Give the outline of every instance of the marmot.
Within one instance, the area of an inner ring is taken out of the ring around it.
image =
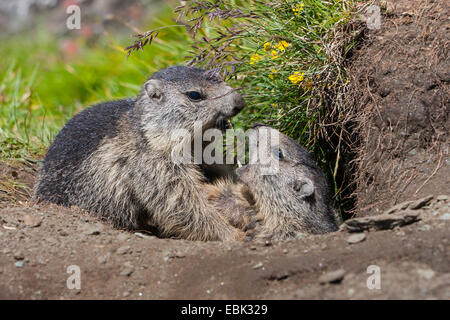
[[[117,227],[132,229],[145,229],[149,226],[156,228],[159,236],[180,238],[192,240],[233,240],[243,238],[243,232],[231,226],[208,202],[202,187],[204,177],[199,164],[175,164],[170,156],[175,142],[170,140],[173,129],[185,129],[192,133],[195,121],[201,121],[203,130],[220,126],[240,111],[246,105],[241,95],[229,86],[218,76],[198,68],[175,66],[158,71],[146,82],[137,98],[107,102],[88,108],[72,118],[58,134],[46,155],[34,198],[39,201],[46,201],[65,206],[76,206],[113,223]]]
[[[259,226],[251,232],[258,239],[271,239],[282,240],[292,238],[299,232],[318,234],[336,231],[340,222],[337,212],[332,206],[329,187],[325,175],[320,169],[310,154],[296,142],[287,136],[269,127],[261,125],[257,125],[248,131],[249,138],[254,137],[256,142],[260,144],[262,135],[258,134],[263,130],[276,131],[279,136],[279,145],[265,149],[267,159],[271,161],[278,161],[278,169],[276,173],[271,175],[263,175],[261,162],[251,163],[235,170],[241,181],[235,182],[228,179],[220,180],[214,184],[205,184],[204,188],[209,200],[221,214],[233,225],[238,228],[245,228],[250,222],[259,220]]]

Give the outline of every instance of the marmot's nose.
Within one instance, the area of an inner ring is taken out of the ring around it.
[[[234,98],[234,100],[233,115],[234,115],[238,114],[245,106],[246,105],[245,101],[241,95],[240,94],[236,94]]]

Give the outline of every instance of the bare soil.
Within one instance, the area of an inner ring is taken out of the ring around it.
[[[450,36],[448,18],[450,11],[449,2],[441,1],[398,0],[385,2],[386,13],[381,19],[381,29],[367,31],[365,35],[364,47],[354,55],[349,72],[353,95],[355,99],[362,144],[358,152],[360,161],[356,176],[357,215],[367,215],[379,213],[397,203],[413,198],[420,198],[429,194],[448,193],[450,189],[449,131],[450,127],[449,115],[450,89]]]
[[[0,191],[0,299],[426,299],[450,299],[450,196],[435,197],[424,207],[414,210],[420,220],[405,226],[381,231],[366,231],[364,240],[352,244],[347,240],[356,233],[341,231],[325,235],[307,236],[292,241],[276,243],[244,243],[198,242],[170,239],[160,239],[149,234],[117,230],[78,210],[49,205],[37,205],[25,200],[36,180],[36,165],[0,163],[0,181],[18,180],[20,184],[8,194]],[[77,265],[81,272],[81,290],[68,289],[66,282],[71,274],[67,273],[67,267]],[[367,282],[370,276],[366,269],[373,264],[380,267],[381,289],[368,289]],[[410,212],[401,208],[393,215]],[[338,278],[328,274],[340,270]]]
[[[382,219],[384,230],[352,233],[343,230],[325,235],[305,235],[295,240],[277,243],[242,243],[198,242],[170,239],[160,239],[147,233],[118,230],[74,208],[64,208],[52,205],[37,205],[30,202],[31,191],[36,181],[38,163],[0,162],[0,299],[450,299],[450,206],[448,148],[448,59],[443,51],[448,45],[448,12],[444,1],[389,1],[388,16],[383,17],[381,30],[367,31],[366,45],[355,54],[353,64],[361,63],[352,75],[356,90],[361,90],[363,84],[368,84],[360,95],[361,101],[367,102],[365,111],[368,136],[362,150],[364,171],[358,173],[371,179],[359,182],[357,215],[375,225]],[[422,197],[433,194],[433,199],[415,208],[400,205],[394,213],[388,214],[384,210],[403,201]],[[69,289],[67,267],[76,265],[81,270],[81,289]],[[371,277],[368,266],[380,267],[380,289],[370,289]],[[393,227],[395,219],[402,216],[417,217],[406,225]],[[355,235],[362,235],[365,239],[354,239]]]

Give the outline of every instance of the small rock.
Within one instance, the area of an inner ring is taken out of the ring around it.
[[[434,277],[435,273],[433,270],[429,269],[417,269],[416,272],[423,278],[427,280],[431,280]]]
[[[130,246],[121,246],[123,247],[119,247],[116,251],[117,254],[122,255],[129,253],[130,249],[131,249]]]
[[[83,228],[83,235],[99,235],[101,233],[102,227],[96,226],[92,226],[88,225]]]
[[[30,215],[25,215],[24,218],[24,224],[29,227],[36,227],[40,226],[43,218],[41,217],[34,217]]]
[[[433,198],[433,194],[428,196],[417,200],[412,200],[403,202],[392,207],[384,212],[384,214],[391,214],[408,209],[412,210],[416,210],[428,205]]]
[[[66,231],[61,231],[60,230],[59,235],[64,237],[69,235],[68,234]]]
[[[410,224],[420,220],[419,217],[419,212],[409,210],[405,210],[397,214],[384,214],[366,217],[349,219],[341,225],[341,230],[352,232],[360,232],[368,230],[385,230]]]
[[[350,244],[353,244],[361,242],[365,240],[366,238],[366,234],[364,233],[357,233],[352,235],[347,238],[347,242]]]
[[[117,236],[117,240],[122,241],[127,241],[129,238],[129,234],[125,233],[121,233]]]
[[[4,235],[3,234],[0,230],[0,236]]]
[[[14,266],[18,268],[22,268],[24,264],[24,261],[17,261],[19,262],[15,262],[14,265]]]
[[[441,220],[450,220],[450,213],[446,213],[442,214],[439,218]]]
[[[263,263],[261,262],[260,262],[256,264],[251,268],[255,269],[258,269],[263,267]]]
[[[284,254],[287,254],[288,252],[287,248],[286,250],[285,248],[283,251]]]
[[[419,226],[418,230],[423,231],[429,231],[431,229],[430,225],[424,225],[420,227]]]
[[[440,195],[437,197],[437,201],[446,201],[450,198],[446,195]]]
[[[121,272],[120,275],[125,276],[130,276],[134,271],[135,270],[133,265],[129,262],[126,262],[124,265],[124,267]]]
[[[295,236],[296,239],[299,240],[305,237],[305,234],[301,233],[302,232],[297,232]]]
[[[175,258],[179,258],[180,259],[185,258],[186,255],[184,253],[176,252],[175,254]]]
[[[142,238],[146,238],[149,239],[153,237],[153,236],[138,232],[133,233],[138,237]]]
[[[122,295],[123,297],[127,297],[130,296],[130,292],[129,291],[125,291]]]
[[[25,258],[23,253],[19,251],[19,252],[14,253],[14,259],[17,260],[24,260],[24,258]]]
[[[98,257],[97,259],[100,265],[101,264],[105,264],[109,259],[111,255],[111,253],[107,252],[109,253],[107,253],[103,255]]]
[[[429,204],[434,197],[433,195],[429,195],[429,196],[422,198],[418,200],[414,201],[410,204],[408,208],[412,210],[416,210],[421,208]]]
[[[164,261],[166,261],[167,262],[168,260],[176,258],[185,258],[185,254],[184,253],[176,252],[168,252],[165,254]]]
[[[332,283],[335,284],[340,283],[343,279],[345,275],[345,270],[341,269],[334,271],[323,274],[319,279],[320,284]]]
[[[253,251],[255,251],[257,248],[255,246],[251,246],[249,249]]]
[[[266,240],[264,244],[266,245],[264,246],[271,246],[272,244],[272,242],[268,240]]]

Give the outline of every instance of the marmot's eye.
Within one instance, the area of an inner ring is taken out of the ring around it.
[[[191,101],[199,101],[203,99],[203,98],[202,94],[196,91],[189,91],[191,92],[187,92],[186,94]]]
[[[284,156],[281,150],[282,149],[279,149],[274,152],[277,159],[279,160],[283,160],[284,158]]]

